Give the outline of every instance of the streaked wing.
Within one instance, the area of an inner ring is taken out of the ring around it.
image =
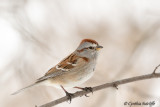
[[[77,68],[78,67],[80,67],[86,65],[86,64],[88,61],[88,59],[84,57],[76,56],[76,54],[71,54],[54,67],[49,70],[45,75],[45,76],[42,77],[37,80],[37,82],[40,82],[47,79],[52,78],[59,75],[66,73],[69,73],[67,72]]]

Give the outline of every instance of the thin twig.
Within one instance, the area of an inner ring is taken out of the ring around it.
[[[129,78],[116,81],[115,82],[107,83],[97,86],[93,87],[93,92],[107,88],[112,87],[116,87],[114,86],[118,87],[117,86],[133,82],[143,80],[155,78],[160,78],[160,73],[155,73],[158,68],[160,65],[158,65],[154,70],[152,74],[148,74],[134,77]],[[43,105],[37,107],[51,107],[57,105],[66,101],[68,101],[68,99],[65,95],[65,97],[60,98],[54,101],[52,101]],[[80,97],[89,93],[92,93],[88,91],[78,91],[74,93],[73,94],[72,100],[73,99],[77,97]]]
[[[157,66],[156,66],[153,72],[153,74],[155,74],[157,69],[158,69],[159,66],[160,68],[160,64]]]

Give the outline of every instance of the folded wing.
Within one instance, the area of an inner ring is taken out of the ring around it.
[[[87,65],[86,64],[87,61],[88,63],[88,59],[84,57],[76,56],[76,54],[72,54],[70,55],[64,59],[54,67],[49,70],[44,76],[36,80],[38,81],[36,83],[46,80],[50,78],[51,78],[61,75],[65,73],[68,73],[70,71],[75,71],[72,69],[75,69],[79,67]]]

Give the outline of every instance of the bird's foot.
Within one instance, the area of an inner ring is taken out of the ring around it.
[[[69,102],[71,103],[72,99],[74,95],[72,93],[66,92],[65,92],[67,97],[68,97]]]
[[[89,91],[90,93],[91,91],[93,95],[93,91],[92,87],[86,87],[81,89],[87,92]],[[86,94],[85,95],[86,97],[90,97]]]
[[[93,91],[92,87],[86,87],[81,89],[87,92],[89,91],[93,93]]]
[[[87,87],[83,88],[79,87],[75,87],[73,88],[77,88],[87,92],[92,92],[93,95],[93,88],[91,87]],[[85,95],[86,97],[90,97],[86,94]]]

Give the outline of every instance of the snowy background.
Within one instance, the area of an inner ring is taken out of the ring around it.
[[[89,38],[96,40],[104,47],[101,51],[97,63],[95,75],[84,84],[80,85],[83,87],[88,86],[94,86],[121,79],[149,73],[153,72],[154,68],[160,63],[160,0],[0,0],[0,107],[32,107],[46,103],[64,96],[64,92],[60,89],[49,87],[41,86],[29,89],[17,95],[12,96],[11,93],[34,82],[38,78],[42,76],[53,66],[76,49],[82,39]],[[56,106],[59,107],[117,107],[130,107],[128,106],[124,106],[124,102],[137,102],[135,101],[144,102],[142,101],[148,102],[155,101],[155,105],[153,107],[160,107],[160,84],[160,79],[152,79],[123,85],[117,90],[114,88],[110,88],[96,92],[88,98],[84,97],[74,99],[71,104],[65,102]],[[70,89],[67,91],[72,92],[78,91],[75,89]]]

